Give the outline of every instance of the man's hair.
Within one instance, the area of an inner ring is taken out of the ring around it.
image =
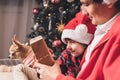
[[[119,12],[120,10],[120,0],[117,0],[117,1],[114,6],[115,6],[115,7]]]
[[[93,2],[98,3],[98,4],[103,2],[103,0],[93,0]]]
[[[120,11],[120,0],[117,0],[114,5],[116,9],[116,10]],[[94,0],[92,1],[99,4],[103,2],[103,0]]]

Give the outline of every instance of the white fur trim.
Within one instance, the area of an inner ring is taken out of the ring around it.
[[[66,43],[65,40],[65,38],[67,38],[71,39],[80,43],[87,44],[89,44],[93,37],[93,34],[88,33],[88,29],[86,25],[84,24],[81,24],[77,25],[78,26],[74,29],[76,30],[68,29],[64,29],[62,33],[61,40],[65,43]]]
[[[78,33],[76,34],[75,30],[70,30],[70,29],[63,30],[62,34],[61,39],[66,45],[65,38],[68,38],[73,40],[79,42],[79,43],[83,43],[83,44],[89,44],[93,37],[93,35],[88,33],[86,34],[84,33],[84,34],[79,34]],[[85,34],[85,35],[84,34]],[[83,36],[84,35],[84,36]]]
[[[103,3],[107,4],[114,3],[118,0],[103,0]]]

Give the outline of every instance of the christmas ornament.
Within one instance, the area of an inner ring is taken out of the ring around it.
[[[50,31],[52,28],[51,21],[52,23],[51,18],[51,14],[48,14],[49,18],[48,16],[49,21],[48,30]]]
[[[67,2],[72,3],[70,2],[74,2],[74,0],[67,0]]]
[[[60,0],[51,0],[51,3],[56,4],[60,3]]]
[[[63,30],[65,25],[61,23],[59,25],[58,23],[57,29],[59,33],[62,33]]]
[[[37,30],[39,26],[39,24],[37,23],[33,26],[33,30]]]
[[[44,27],[40,27],[37,29],[41,32],[45,32],[45,28]]]
[[[54,48],[55,47],[59,47],[61,45],[61,41],[59,39],[55,39],[57,40],[54,40],[52,44]]]
[[[62,15],[66,14],[66,12],[64,8],[65,7],[59,7],[59,11],[61,16],[64,16]]]
[[[48,6],[49,0],[43,0],[43,4],[46,9]]]
[[[33,14],[38,14],[39,12],[39,8],[33,8]]]

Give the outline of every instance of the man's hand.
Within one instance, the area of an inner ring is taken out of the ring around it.
[[[55,80],[58,75],[62,73],[61,72],[60,67],[58,62],[54,62],[56,63],[52,66],[48,66],[43,64],[37,63],[34,64],[34,66],[39,74],[40,74],[40,80]]]

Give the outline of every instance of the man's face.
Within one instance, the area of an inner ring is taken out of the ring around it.
[[[94,2],[93,1],[93,0],[80,0],[80,2],[81,2],[83,7],[84,7],[85,10],[86,8],[86,13],[88,14],[90,19],[91,19],[93,24],[98,25],[104,24],[108,19],[107,15],[108,11],[107,13],[108,6],[105,4],[100,3],[102,4],[98,4]]]

